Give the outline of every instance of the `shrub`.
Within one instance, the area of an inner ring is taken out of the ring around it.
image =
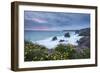
[[[35,44],[31,42],[25,42],[24,50],[25,48],[24,53],[25,59],[24,57],[25,61],[34,61],[41,60],[45,60],[47,58],[44,56],[48,55],[47,50],[49,50],[45,47],[44,46]]]
[[[90,58],[90,49],[89,48],[85,48],[84,50],[83,48],[83,53],[82,54],[83,58]]]
[[[55,52],[48,56],[48,59],[51,60],[63,60],[68,59],[68,53],[62,53],[55,51],[57,52]]]
[[[74,54],[74,58],[77,59],[83,59],[90,58],[90,49],[88,48],[84,48],[86,49],[82,49],[79,53],[78,51]]]
[[[41,45],[40,45],[30,42],[25,41],[25,43],[24,50],[25,48],[24,53],[24,60],[27,61],[37,61],[52,60],[58,60],[73,59],[79,59],[90,58],[90,49],[88,48],[82,49],[80,48],[81,51],[79,53],[79,50],[76,50],[75,46],[74,46],[70,44],[65,45],[67,44],[62,44],[56,45],[58,46],[54,48],[52,52],[48,52],[50,51],[45,47]]]
[[[63,56],[65,54],[66,55],[67,53],[67,58],[72,59],[75,52],[74,46],[70,44],[65,45],[67,44],[59,44],[55,49],[55,51],[60,52]]]
[[[57,45],[57,47],[55,49],[55,51],[62,53],[64,53],[65,52],[67,48],[65,44],[61,44]]]

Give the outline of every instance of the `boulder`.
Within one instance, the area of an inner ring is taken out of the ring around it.
[[[64,37],[70,37],[69,31],[68,33],[65,33]]]
[[[55,37],[52,38],[52,41],[58,40],[57,39],[56,35]]]
[[[66,40],[59,40],[59,42],[64,42]]]

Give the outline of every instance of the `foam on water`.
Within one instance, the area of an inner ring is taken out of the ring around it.
[[[67,44],[78,45],[77,41],[81,38],[82,38],[82,36],[78,36],[78,34],[74,34],[74,35],[69,36],[71,37],[58,36],[57,35],[57,40],[53,41],[52,40],[53,37],[47,38],[46,39],[33,42],[34,43],[38,43],[36,44],[42,45],[48,48],[49,49],[51,49],[55,47],[59,44]],[[65,40],[62,42],[58,42],[61,40]]]

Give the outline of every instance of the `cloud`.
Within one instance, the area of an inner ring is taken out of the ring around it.
[[[40,23],[45,23],[48,22],[44,19],[38,18],[33,18],[32,20],[37,22]]]
[[[47,12],[33,11],[25,11],[24,14],[25,28],[30,27],[30,28],[33,27],[50,27],[48,28],[49,30],[52,29],[50,30],[54,29],[52,30],[57,29],[55,30],[59,29],[57,30],[61,29],[64,30],[65,29],[66,30],[70,28],[70,29],[74,29],[72,28],[76,29],[88,27],[90,26],[90,14],[80,13],[69,13],[65,12],[67,13],[61,12]]]

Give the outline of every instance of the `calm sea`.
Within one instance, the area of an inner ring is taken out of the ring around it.
[[[69,35],[74,35],[76,33],[73,31],[33,31],[25,30],[24,33],[24,40],[31,41],[36,41],[41,40],[52,37],[57,36],[64,36],[65,33],[68,32],[71,34]]]

